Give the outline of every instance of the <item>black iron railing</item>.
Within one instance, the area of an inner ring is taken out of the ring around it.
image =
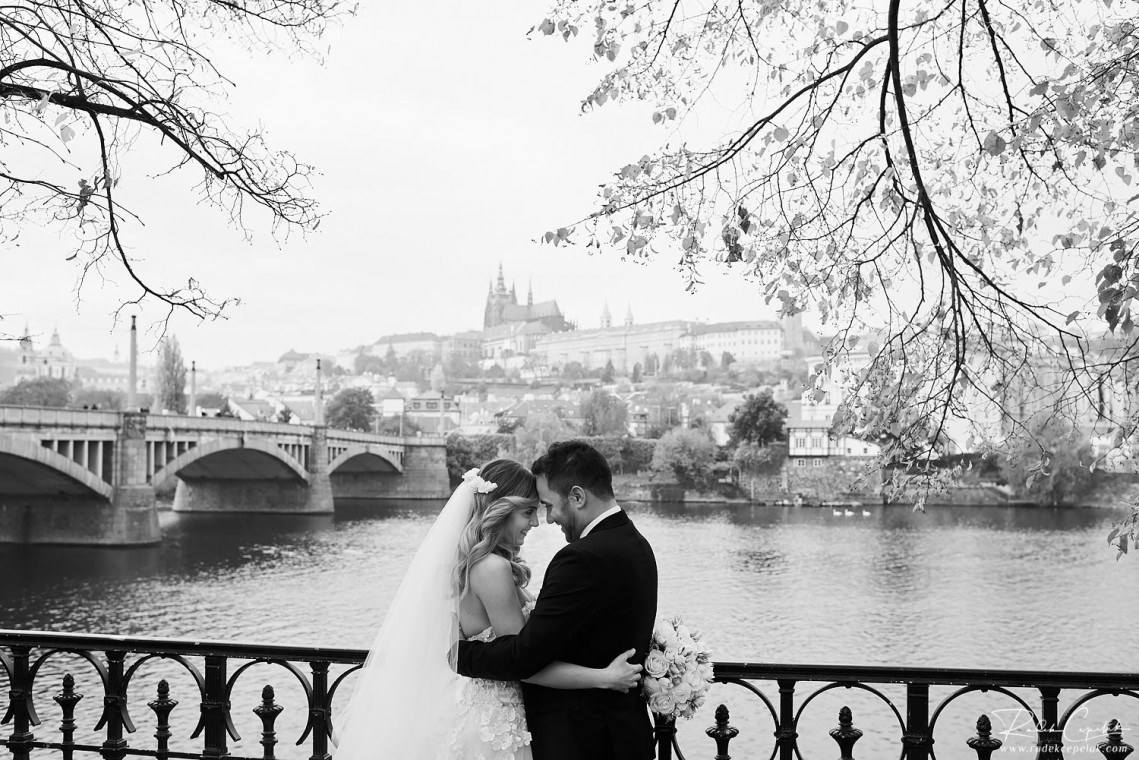
[[[0,681],[7,680],[9,699],[1,724],[11,728],[2,741],[15,760],[27,760],[39,749],[73,760],[76,753],[98,753],[106,760],[122,760],[127,756],[248,760],[272,760],[278,756],[278,718],[284,709],[303,716],[295,723],[309,760],[330,760],[334,697],[347,677],[361,666],[367,652],[359,650],[8,631],[0,631]],[[987,693],[1010,701],[1029,718],[1034,737],[1034,756],[1040,760],[1060,760],[1067,725],[1082,708],[1099,696],[1139,697],[1139,675],[1126,674],[727,663],[715,663],[715,678],[735,714],[757,724],[746,738],[732,724],[726,703],[700,713],[696,720],[715,721],[705,732],[712,741],[689,749],[693,758],[714,756],[718,760],[741,756],[731,743],[748,739],[762,748],[755,757],[802,758],[801,739],[806,733],[828,734],[841,758],[853,758],[862,733],[849,706],[839,710],[837,727],[827,730],[812,712],[808,726],[800,726],[806,707],[833,690],[856,690],[883,704],[898,726],[899,755],[907,760],[935,760],[935,732],[946,709],[968,693]],[[946,756],[988,758],[1003,745],[986,712],[967,728],[971,734]],[[283,668],[287,680],[298,682],[305,705],[278,705],[274,685],[251,681],[250,668],[261,664]],[[152,678],[158,673],[187,673],[195,687],[177,695],[166,678],[158,681],[150,699],[127,700],[133,684],[145,673]],[[234,725],[235,709],[260,720],[260,753],[257,757],[233,751],[240,737]],[[1124,726],[1114,719],[1104,725],[1100,742],[1089,745],[1105,758],[1124,758],[1133,750],[1123,739]],[[658,759],[684,759],[674,724],[657,721]],[[100,699],[102,703],[89,713],[98,741],[76,741],[84,727],[77,711],[84,700]],[[138,731],[131,713],[144,707],[151,712],[154,739],[128,741]],[[60,667],[61,661],[88,669],[83,677],[103,693],[80,694],[74,674]],[[40,720],[48,699],[56,703],[60,722],[55,730]],[[179,706],[194,713],[190,719],[172,717]],[[883,691],[897,689],[902,696],[892,701]],[[932,698],[931,687],[947,693]]]
[[[898,723],[899,756],[908,760],[936,759],[935,730],[948,707],[969,693],[987,693],[1012,702],[1025,719],[1014,733],[1024,737],[1025,727],[1034,734],[1032,752],[1021,756],[1045,760],[1060,760],[1063,756],[1067,725],[1094,699],[1108,695],[1139,699],[1139,674],[926,668],[903,668],[735,663],[719,662],[715,664],[715,681],[740,689],[739,699],[728,698],[738,715],[741,707],[757,708],[773,731],[774,742],[765,742],[773,759],[788,760],[801,757],[800,738],[805,731],[829,734],[842,760],[853,758],[855,744],[863,735],[847,705],[838,710],[838,726],[829,730],[815,723],[806,729],[800,725],[804,710],[821,695],[836,690],[857,690],[872,696],[870,702],[880,702]],[[961,746],[944,747],[946,757],[975,757],[986,760],[1003,745],[987,712],[972,720]],[[1079,747],[1109,758],[1124,758],[1134,750],[1123,739],[1124,726],[1113,717]],[[716,760],[729,758],[730,743],[740,733],[730,725],[727,707],[722,704],[715,710],[715,725],[705,731],[717,744]],[[684,759],[673,724],[657,721],[658,760]],[[902,691],[902,710],[882,690],[889,684]],[[938,687],[946,694],[931,700],[931,687]],[[1139,712],[1137,703],[1130,713]]]

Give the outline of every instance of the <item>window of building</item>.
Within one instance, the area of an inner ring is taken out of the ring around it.
[[[805,436],[798,436],[795,440],[795,444],[797,448],[805,448],[807,444],[806,445],[806,440],[807,440]]]
[[[436,402],[431,401],[426,403],[426,408],[430,410],[433,410],[438,409],[438,403]]]
[[[813,466],[816,467],[821,467],[823,464],[823,460],[820,458],[818,458],[813,460]]]
[[[796,466],[799,467],[805,467],[806,465],[806,460],[801,458],[796,460]]]

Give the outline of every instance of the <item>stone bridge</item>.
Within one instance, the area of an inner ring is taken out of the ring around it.
[[[334,499],[445,498],[448,493],[444,438],[406,438],[333,430],[318,426],[126,412],[75,410],[0,406],[0,542],[130,545],[160,541],[154,493],[174,490],[174,510],[314,514],[332,512]]]

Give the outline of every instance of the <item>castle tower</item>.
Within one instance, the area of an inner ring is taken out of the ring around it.
[[[804,345],[804,333],[802,319],[802,311],[791,316],[785,317],[780,320],[782,325],[784,337],[784,350],[796,354],[802,352]]]
[[[506,288],[503,268],[500,261],[496,284],[492,285],[488,293],[486,306],[484,312],[484,329],[497,326],[502,324],[502,315],[504,306],[508,304],[517,304],[513,286],[509,292]]]
[[[606,300],[601,314],[600,327],[603,329],[607,329],[612,327],[612,317]]]

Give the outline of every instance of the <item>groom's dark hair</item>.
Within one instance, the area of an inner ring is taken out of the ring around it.
[[[531,470],[535,476],[545,476],[550,489],[562,497],[567,497],[572,487],[577,485],[600,497],[613,499],[612,474],[606,459],[599,451],[584,441],[570,440],[552,443],[545,453],[533,462]]]

